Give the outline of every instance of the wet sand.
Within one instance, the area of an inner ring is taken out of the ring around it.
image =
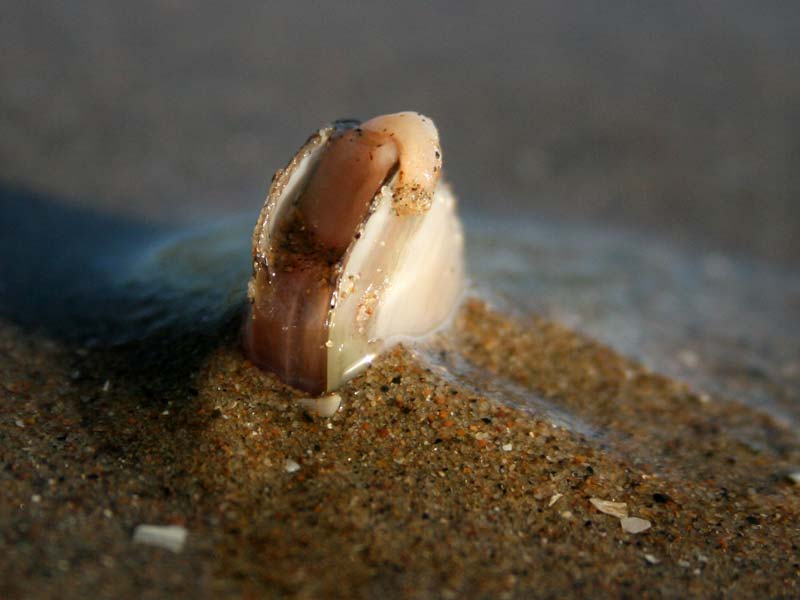
[[[800,464],[800,447],[795,436],[765,415],[724,398],[702,396],[556,324],[538,318],[510,319],[474,299],[465,305],[453,330],[423,349],[396,348],[342,390],[342,408],[331,420],[309,416],[296,403],[299,394],[245,361],[229,328],[189,370],[145,368],[147,348],[131,346],[110,353],[68,348],[3,322],[0,331],[3,454],[0,573],[1,597],[383,597],[790,596],[799,594],[800,492],[787,476]],[[133,529],[141,523],[184,525],[190,534],[182,554],[132,543]],[[624,532],[618,518],[597,511],[590,498],[625,502],[630,515],[648,520],[653,526],[637,535]],[[536,402],[514,403],[515,392]],[[295,461],[300,469],[288,473],[286,460]]]

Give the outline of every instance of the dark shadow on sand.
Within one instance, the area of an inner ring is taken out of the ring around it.
[[[174,229],[75,208],[53,197],[0,183],[0,318],[19,326],[22,335],[41,335],[58,341],[65,349],[63,356],[72,380],[63,382],[63,393],[79,410],[81,431],[67,434],[76,439],[89,435],[93,464],[103,468],[128,469],[130,480],[163,478],[163,494],[178,503],[197,491],[191,472],[203,460],[198,449],[212,412],[198,389],[197,376],[215,348],[236,345],[249,263],[249,231],[253,220],[218,223],[206,228]],[[145,452],[159,453],[158,468],[152,466]],[[139,496],[153,495],[152,489],[144,485]],[[204,497],[213,491],[202,489]]]
[[[72,207],[57,198],[0,183],[0,314],[26,328],[33,328],[72,343],[83,343],[93,340],[109,340],[119,336],[121,323],[119,316],[120,303],[125,301],[121,290],[114,289],[100,265],[103,261],[126,260],[133,248],[152,241],[162,232],[156,226]]]
[[[202,239],[208,232],[186,234],[162,226],[73,207],[55,197],[0,182],[0,316],[27,330],[42,333],[72,346],[88,348],[96,358],[113,363],[116,372],[153,385],[183,382],[221,337],[234,335],[246,283],[247,247],[239,242],[215,260],[213,247]],[[187,255],[196,255],[189,246],[200,237],[206,252],[191,264],[191,272],[184,278],[179,271]],[[221,264],[234,256],[235,266]]]

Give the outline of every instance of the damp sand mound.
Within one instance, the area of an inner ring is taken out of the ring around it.
[[[398,347],[340,390],[342,408],[328,420],[304,412],[299,393],[245,361],[234,336],[225,333],[188,366],[137,367],[141,348],[104,352],[69,349],[0,323],[0,429],[3,466],[0,489],[0,597],[159,597],[576,597],[791,596],[799,594],[800,490],[791,477],[800,463],[800,445],[792,432],[752,406],[694,391],[687,385],[652,372],[593,340],[541,318],[508,318],[476,300],[466,303],[453,330],[422,350]],[[134,544],[134,532],[142,525],[171,527],[185,536],[180,545]]]

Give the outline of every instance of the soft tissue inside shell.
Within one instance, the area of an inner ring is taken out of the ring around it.
[[[266,256],[266,267],[256,269],[251,317],[245,332],[245,344],[248,354],[255,363],[279,375],[284,381],[313,393],[323,392],[327,387],[326,364],[327,321],[337,276],[336,269],[362,221],[375,194],[396,163],[396,148],[377,133],[366,134],[357,128],[334,134],[320,150],[305,159],[287,183],[286,191],[297,191],[296,198],[284,197],[282,205],[275,206],[266,249],[261,255]],[[295,177],[304,176],[311,169],[304,188],[297,188]],[[304,161],[314,161],[310,167]]]
[[[393,145],[397,147],[399,154],[399,167],[392,194],[393,207],[398,215],[417,215],[427,212],[432,203],[435,190],[441,174],[442,156],[437,129],[431,119],[413,112],[402,112],[376,117],[364,123],[361,128],[367,132],[378,133],[391,139]]]
[[[309,236],[338,252],[340,257],[352,242],[355,230],[360,225],[373,198],[398,160],[397,147],[380,134],[355,128],[331,139],[303,193],[300,204],[308,229]]]

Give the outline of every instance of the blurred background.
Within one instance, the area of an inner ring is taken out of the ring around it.
[[[412,109],[434,117],[443,139],[446,170],[467,212],[604,223],[656,234],[682,244],[754,256],[794,266],[800,250],[800,6],[794,2],[470,2],[338,3],[306,2],[56,1],[7,2],[0,11],[0,178],[2,185],[46,193],[65,203],[157,222],[196,222],[259,209],[272,174],[317,127],[333,119]]]

